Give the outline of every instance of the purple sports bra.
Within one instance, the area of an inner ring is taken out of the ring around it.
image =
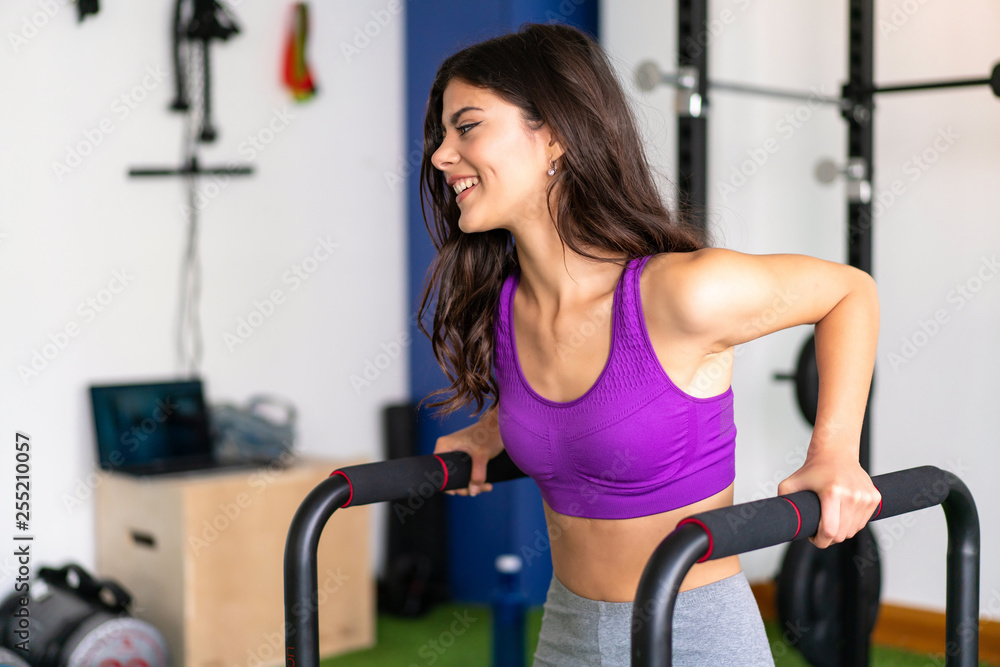
[[[495,327],[496,342],[494,367],[499,387],[499,428],[502,441],[513,462],[536,482],[547,505],[565,515],[604,519],[632,518],[672,510],[698,501],[725,489],[735,478],[735,430],[732,387],[722,394],[707,398],[692,397],[673,384],[656,356],[645,326],[638,281],[649,256],[630,260],[618,283],[613,297],[611,351],[605,367],[593,386],[577,400],[559,403],[540,396],[529,385],[521,369],[513,334],[512,302],[521,275],[518,268],[503,282]]]

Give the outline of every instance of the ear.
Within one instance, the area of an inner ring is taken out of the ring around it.
[[[557,142],[553,142],[553,143],[549,145],[553,147],[550,159],[557,160],[562,157],[565,152],[561,144]]]
[[[550,132],[546,144],[546,154],[549,160],[557,160],[562,157],[565,152],[565,149],[555,136]]]

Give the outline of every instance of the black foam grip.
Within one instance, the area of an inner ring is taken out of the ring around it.
[[[991,75],[990,84],[993,92],[996,96],[1000,97],[1000,62],[994,68]]]
[[[437,492],[468,487],[471,478],[472,461],[468,452],[452,451],[437,455],[422,455],[345,467],[334,471],[331,476],[340,475],[349,483],[351,491],[348,501],[341,507],[346,507],[404,499],[410,497],[429,497]],[[488,462],[486,481],[490,483],[506,481],[526,476],[510,459],[505,450]]]
[[[701,526],[709,535],[709,550],[698,562],[725,557],[815,535],[818,530],[820,515],[820,500],[815,492],[806,490],[791,494],[744,503],[697,514],[682,520],[678,526],[690,523]],[[940,504],[948,496],[953,475],[933,466],[923,466],[871,477],[883,500],[871,520],[882,519]]]

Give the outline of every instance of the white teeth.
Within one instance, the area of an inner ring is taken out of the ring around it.
[[[457,182],[452,186],[456,194],[459,194],[466,189],[470,187],[479,183],[478,177],[470,177]]]

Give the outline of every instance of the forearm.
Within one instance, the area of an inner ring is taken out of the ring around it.
[[[815,325],[815,335],[819,388],[816,423],[809,451],[817,453],[830,447],[859,457],[860,437],[865,410],[870,390],[876,354],[879,324],[879,304],[875,283],[865,274],[855,273],[849,293]]]

